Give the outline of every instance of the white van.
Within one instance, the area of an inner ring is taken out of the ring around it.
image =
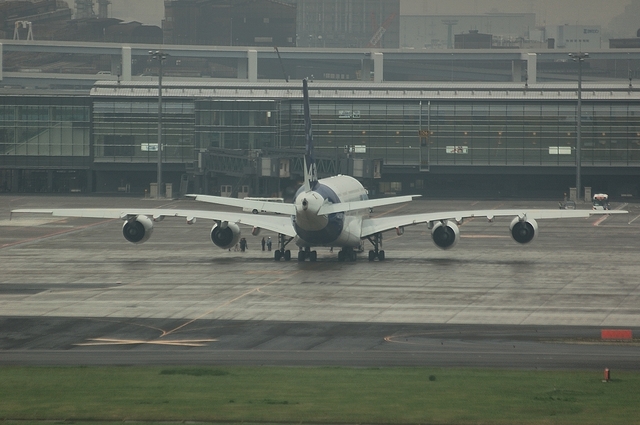
[[[268,197],[245,197],[244,200],[257,201],[261,202],[265,202],[284,203],[284,199],[282,198]],[[257,209],[248,207],[244,207],[242,211],[248,212],[252,212],[253,214],[257,214],[260,212],[267,212],[265,211],[260,211]]]

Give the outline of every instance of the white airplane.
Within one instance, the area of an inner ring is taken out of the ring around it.
[[[298,247],[298,261],[317,261],[317,253],[312,247],[338,247],[338,261],[356,261],[356,251],[365,239],[371,242],[372,248],[369,252],[369,261],[385,260],[385,251],[381,249],[383,232],[393,230],[400,236],[404,231],[404,227],[425,223],[431,231],[433,242],[441,249],[450,249],[459,241],[459,226],[465,218],[486,217],[490,222],[496,217],[513,217],[509,227],[511,235],[516,242],[523,244],[531,242],[537,234],[538,228],[537,219],[584,218],[594,215],[628,213],[624,211],[541,209],[478,210],[443,212],[432,212],[375,218],[370,213],[373,208],[382,206],[409,202],[420,195],[401,196],[379,199],[368,199],[367,191],[358,180],[350,176],[340,175],[318,180],[314,155],[307,80],[303,80],[303,88],[306,147],[304,159],[304,182],[295,195],[293,204],[289,204],[194,194],[189,196],[199,201],[279,214],[273,215],[195,210],[121,208],[117,209],[16,209],[11,213],[49,213],[55,216],[100,218],[119,218],[124,220],[123,235],[127,241],[137,244],[146,242],[152,234],[155,222],[161,221],[166,217],[185,217],[188,224],[193,224],[198,218],[214,220],[210,235],[212,242],[220,248],[227,249],[235,246],[241,238],[241,225],[252,226],[252,235],[257,236],[262,228],[279,234],[274,259],[289,261],[292,253],[287,247],[293,240]]]

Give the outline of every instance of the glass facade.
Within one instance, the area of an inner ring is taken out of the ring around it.
[[[339,101],[315,101],[309,106],[312,118],[315,147],[318,152],[330,156],[343,151],[371,159],[383,159],[387,165],[417,165],[420,160],[420,140],[419,136],[420,120],[420,102],[391,102],[343,100]],[[304,134],[303,105],[298,102],[290,102],[283,106],[282,123],[283,144],[287,147],[304,147]]]
[[[504,99],[516,91],[502,90],[493,99],[490,90],[478,91],[474,96],[451,90],[439,99],[435,94],[418,99],[415,87],[380,89],[355,87],[351,90],[322,87],[313,90],[310,108],[317,157],[330,164],[321,171],[325,176],[334,165],[341,167],[338,172],[352,172],[344,158],[353,159],[353,165],[371,169],[358,177],[375,176],[382,182],[412,180],[415,184],[426,176],[419,171],[446,174],[504,174],[502,167],[525,167],[529,175],[570,175],[575,166],[577,134],[575,91],[562,87],[543,90],[521,98]],[[119,182],[127,172],[127,182],[141,190],[154,180],[157,156],[158,104],[148,86],[138,87],[134,83],[130,86],[121,85],[90,96],[0,96],[0,190],[52,191],[59,190],[105,191],[128,186]],[[223,178],[262,172],[255,168],[255,149],[278,160],[293,159],[290,170],[294,180],[301,171],[298,154],[289,148],[305,149],[303,106],[299,90],[288,87],[242,85],[230,87],[223,85],[207,87],[167,87],[162,109],[163,157],[167,181],[179,185],[184,174],[191,173],[198,178]],[[594,175],[635,175],[640,164],[640,103],[635,92],[621,94],[604,88],[590,91],[592,97],[582,101],[582,163]],[[227,155],[234,160],[232,173],[226,176],[227,169],[214,170],[209,162],[201,162],[199,153],[209,148],[212,157]]]
[[[356,155],[372,159],[383,159],[386,165],[415,166],[428,161],[430,165],[463,166],[571,166],[575,165],[576,129],[576,102],[494,101],[402,101],[347,100],[341,101],[314,101],[311,107],[316,148],[328,153],[342,148]],[[582,103],[582,164],[586,166],[640,166],[640,104],[635,102]],[[304,142],[302,104],[293,101],[283,106],[281,130],[283,135],[283,144],[302,147]]]
[[[109,100],[98,99],[94,101],[93,110],[94,158],[97,162],[112,162],[153,163],[157,162],[158,122],[158,99],[135,99],[119,98]],[[194,99],[163,99],[162,108],[163,161],[169,163],[181,163],[193,161],[194,149]]]
[[[450,103],[430,104],[428,110],[430,159],[432,164],[445,165],[495,165],[570,166],[575,164],[576,130],[576,105],[571,103],[521,102],[485,102],[481,103]],[[640,166],[640,106],[636,103],[608,104],[595,104],[585,103],[582,109],[582,164],[604,166]]]
[[[37,163],[41,165],[70,165],[83,163],[83,161],[73,161],[72,158],[88,158],[90,154],[90,98],[25,97],[3,96],[0,100],[0,153],[3,157],[2,163],[9,166],[22,164],[29,161],[24,157],[32,157],[47,158]]]
[[[195,132],[196,144],[198,149],[216,148],[227,149],[239,149],[246,150],[261,149],[279,146],[278,117],[279,117],[278,104],[275,100],[254,101],[250,100],[196,100]]]

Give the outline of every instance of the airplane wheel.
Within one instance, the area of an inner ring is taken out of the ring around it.
[[[341,249],[338,253],[338,259],[340,262],[344,262],[346,258],[345,252],[342,250]]]
[[[299,251],[298,252],[298,261],[300,262],[304,262],[306,257],[306,255],[305,251],[301,251],[303,250]]]
[[[284,260],[286,261],[290,261],[291,259],[291,252],[290,250],[286,250],[284,253]]]
[[[375,256],[375,251],[371,250],[369,252],[369,261],[372,262],[375,260],[376,254]]]
[[[357,259],[357,255],[355,251],[350,251],[349,254],[349,259],[351,262],[355,262]]]
[[[378,257],[379,261],[384,261],[385,259],[385,252],[384,250],[380,250],[378,254]]]
[[[317,259],[317,252],[315,251],[311,251],[309,257],[309,258],[311,262],[315,262]]]
[[[280,261],[280,260],[282,257],[282,252],[280,250],[276,250],[274,253],[274,257],[275,261]]]

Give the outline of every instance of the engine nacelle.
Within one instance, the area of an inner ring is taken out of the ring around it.
[[[535,237],[537,235],[538,227],[536,220],[532,219],[526,219],[522,220],[520,217],[515,217],[512,221],[510,225],[510,229],[511,235],[514,240],[519,243],[524,244],[531,242]]]
[[[224,223],[215,223],[211,230],[211,234],[210,234],[212,242],[217,246],[223,249],[227,249],[235,246],[239,242],[241,234],[240,228],[234,223],[222,222]]]
[[[153,223],[151,219],[144,215],[139,215],[134,218],[126,220],[123,226],[123,234],[126,240],[135,244],[140,244],[146,242],[150,237],[153,231]]]
[[[431,231],[433,240],[436,246],[444,250],[450,249],[455,246],[459,239],[459,228],[455,222],[449,221],[439,222],[434,223]]]

